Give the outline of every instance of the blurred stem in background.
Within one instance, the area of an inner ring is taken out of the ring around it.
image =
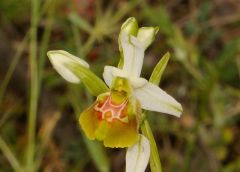
[[[16,51],[15,56],[14,54],[13,60],[10,65],[7,71],[3,80],[0,85],[0,114],[2,109],[2,104],[7,88],[8,85],[16,67],[23,53],[25,48],[27,45],[29,38],[29,31],[24,37]],[[16,156],[15,155],[11,150],[7,143],[5,143],[4,139],[3,139],[0,134],[1,139],[0,144],[0,148],[12,166],[15,171],[21,171],[20,164],[17,160]],[[10,115],[10,113],[4,113],[2,117],[0,119],[0,129],[2,126],[9,117]]]
[[[16,158],[14,154],[11,150],[7,143],[3,140],[1,136],[0,137],[0,148],[5,156],[8,160],[13,169],[17,172],[23,172],[19,162]]]
[[[46,24],[44,28],[45,28],[42,38],[40,46],[39,60],[38,67],[39,90],[41,90],[41,84],[43,72],[44,67],[46,58],[46,53],[48,48],[50,35],[51,33],[53,22],[53,17],[55,12],[56,0],[48,0],[46,4],[48,5],[48,8],[46,12],[47,16]]]
[[[0,110],[1,108],[1,104],[3,100],[4,96],[5,92],[6,94],[6,89],[12,76],[15,69],[21,57],[23,52],[24,52],[24,50],[27,45],[29,38],[29,33],[27,33],[22,41],[19,46],[13,58],[13,61],[12,61],[8,70],[3,80],[3,81],[0,86]]]
[[[37,0],[31,0],[31,9],[32,9],[31,14],[31,18],[30,39],[29,55],[30,71],[30,78],[31,76],[30,83],[29,107],[28,122],[28,141],[26,159],[27,159],[26,166],[26,170],[29,172],[33,172],[34,167],[35,149],[35,143],[36,139],[35,135],[36,131],[36,118],[37,114],[38,98],[38,82],[39,82],[38,78],[38,74],[37,53],[37,29],[39,17],[39,3],[41,3]]]
[[[45,61],[45,58],[49,40],[52,23],[52,19],[54,11],[54,0],[50,0],[46,1],[43,5],[43,10],[39,13],[39,4],[38,0],[31,1],[32,7],[31,23],[31,27],[20,44],[15,54],[8,70],[5,76],[3,81],[0,86],[0,108],[5,92],[10,80],[17,65],[29,41],[30,41],[29,54],[30,73],[31,77],[30,84],[30,89],[29,112],[29,117],[27,129],[28,129],[28,139],[26,159],[25,170],[30,171],[36,171],[39,166],[35,166],[35,152],[36,154],[35,146],[36,136],[35,138],[36,128],[36,121],[38,98],[39,92],[41,87],[42,73]],[[23,170],[19,162],[14,154],[11,150],[7,143],[1,137],[0,148],[9,161],[15,171],[19,171]],[[37,31],[38,21],[44,14],[44,12],[47,12],[47,23],[43,34],[43,38],[41,42],[40,49],[39,64],[37,58]],[[8,113],[1,118],[0,123],[2,125]],[[39,152],[43,152],[46,146],[40,146]],[[41,162],[41,158],[36,159],[40,162],[36,163],[38,164]]]
[[[36,119],[37,113],[38,99],[41,89],[41,85],[43,68],[45,63],[46,54],[50,36],[55,8],[55,0],[50,0],[45,2],[44,7],[48,6],[47,13],[47,20],[46,25],[41,42],[40,47],[39,58],[39,62],[37,59],[37,30],[38,22],[40,19],[40,15],[39,8],[40,10],[40,5],[38,0],[32,0],[32,13],[30,33],[30,48],[29,52],[30,58],[30,71],[31,75],[30,88],[30,101],[29,110],[28,133],[28,137],[27,156],[27,160],[26,169],[29,171],[38,171],[42,156],[38,156],[37,162],[35,162],[36,158],[36,142],[35,144],[36,138]],[[45,148],[46,143],[41,143],[42,145],[38,151],[43,152]],[[42,139],[46,141],[50,139]]]
[[[47,0],[42,8],[44,12],[45,8],[46,11],[46,23],[44,29],[45,27],[43,34],[40,45],[39,55],[38,72],[38,88],[39,92],[38,93],[38,97],[40,94],[42,85],[43,73],[46,57],[46,53],[48,49],[49,41],[51,33],[53,23],[54,13],[55,15],[56,0],[48,0],[48,2]],[[39,171],[40,166],[43,158],[44,157],[44,153],[47,147],[49,141],[52,135],[54,129],[57,123],[60,118],[60,114],[61,113],[57,112],[51,116],[47,122],[42,124],[43,126],[40,128],[43,129],[39,131],[39,136],[41,140],[40,144],[38,146],[37,152],[34,165],[34,171]]]

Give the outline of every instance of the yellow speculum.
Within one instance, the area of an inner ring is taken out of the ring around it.
[[[128,102],[128,99],[124,99],[121,104],[115,104],[112,100],[112,99],[111,95],[107,96],[103,102],[100,102],[94,106],[94,110],[97,111],[97,115],[99,120],[105,120],[109,122],[113,122],[114,120],[118,120],[124,123],[128,123],[129,119],[128,120],[128,115],[126,114],[126,110]]]

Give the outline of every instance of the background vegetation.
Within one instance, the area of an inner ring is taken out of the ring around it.
[[[89,62],[93,71],[101,77],[104,65],[117,65],[119,58],[117,38],[122,22],[132,15],[144,26],[159,26],[160,30],[155,42],[147,51],[144,63],[143,76],[148,79],[154,66],[166,51],[171,51],[171,58],[161,81],[160,86],[179,101],[183,105],[184,113],[180,119],[168,115],[149,113],[148,117],[156,139],[158,146],[164,172],[240,172],[240,51],[240,4],[238,0],[143,0],[119,1],[91,0],[46,0],[42,1],[34,0],[0,0],[0,7],[0,171],[4,172],[17,171],[70,172],[80,171],[123,172],[125,167],[125,149],[109,149],[103,148],[101,143],[88,141],[80,130],[78,123],[78,116],[83,109],[90,105],[94,98],[87,93],[83,85],[72,85],[63,80],[53,69],[46,57],[46,51],[56,49],[63,49],[84,59]]]

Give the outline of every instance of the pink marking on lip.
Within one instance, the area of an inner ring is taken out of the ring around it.
[[[111,122],[116,119],[124,123],[128,123],[128,117],[122,113],[128,102],[128,100],[127,99],[122,102],[121,104],[117,105],[113,104],[112,101],[111,96],[108,96],[107,98],[101,107],[100,108],[98,103],[94,108],[97,112],[100,112],[99,117],[100,115],[101,119],[108,120],[106,121]]]

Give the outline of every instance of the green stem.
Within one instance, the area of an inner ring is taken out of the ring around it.
[[[158,150],[153,134],[149,124],[147,120],[145,119],[141,127],[142,132],[149,140],[151,148],[150,165],[151,171],[154,172],[162,172],[162,168],[161,163],[159,156]]]
[[[39,1],[37,0],[31,0],[32,9],[31,16],[30,40],[29,58],[30,66],[30,73],[31,77],[30,84],[30,97],[28,123],[28,135],[27,156],[27,160],[26,164],[27,168],[27,172],[33,172],[34,167],[35,147],[35,141],[36,117],[37,113],[38,95],[38,78],[37,57],[37,30]]]

